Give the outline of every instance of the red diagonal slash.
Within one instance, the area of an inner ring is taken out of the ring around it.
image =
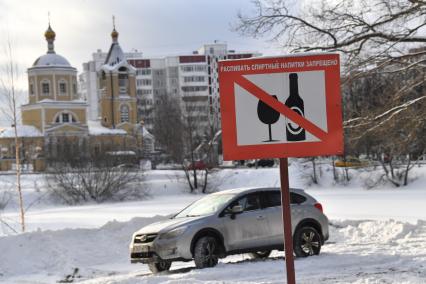
[[[327,132],[324,131],[320,128],[302,116],[292,110],[282,103],[275,99],[270,95],[262,89],[253,83],[242,76],[236,76],[235,83],[237,84],[275,110],[279,112],[286,117],[303,128],[307,131],[321,140],[325,140],[327,136]]]

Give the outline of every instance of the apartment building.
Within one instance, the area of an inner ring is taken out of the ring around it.
[[[201,134],[206,133],[220,129],[220,111],[218,71],[218,61],[224,59],[235,59],[248,58],[262,55],[256,52],[237,52],[233,50],[228,50],[226,43],[205,44],[197,50],[187,54],[157,58],[144,58],[141,52],[131,52],[125,53],[128,63],[136,68],[136,85],[138,116],[138,120],[142,120],[146,129],[152,133],[154,126],[155,107],[163,96],[174,96],[179,98],[181,110],[191,120],[196,121],[197,132]],[[86,98],[89,105],[88,112],[88,117],[93,120],[99,117],[98,101],[99,97],[99,89],[96,75],[107,54],[99,50],[93,56],[92,60],[83,64],[83,72],[79,78],[81,92]]]

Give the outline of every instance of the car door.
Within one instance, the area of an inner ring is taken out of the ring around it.
[[[268,228],[269,233],[268,239],[271,245],[283,244],[283,225],[281,203],[281,192],[276,190],[272,191],[264,191],[261,199],[261,203]],[[293,192],[290,192],[290,203],[292,218],[292,228],[294,229],[300,220],[303,219],[304,205],[300,205],[307,199]]]
[[[268,240],[271,245],[278,245],[283,244],[283,224],[282,220],[281,199],[281,195],[280,191],[266,191],[262,192],[261,205],[263,209],[264,215],[268,228]]]
[[[250,193],[231,203],[225,210],[223,219],[225,231],[225,241],[227,244],[229,250],[236,250],[248,248],[259,247],[267,245],[267,238],[269,234],[266,220],[260,205],[260,197],[258,193]],[[236,215],[231,213],[231,208],[236,205],[241,205],[244,211]]]

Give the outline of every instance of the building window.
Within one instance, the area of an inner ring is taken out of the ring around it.
[[[55,120],[55,123],[68,123],[73,122],[71,123],[76,123],[77,121],[74,115],[70,113],[65,112],[58,115],[57,116]]]
[[[152,85],[152,80],[148,79],[137,79],[136,84],[137,82],[137,86],[148,86]]]
[[[119,77],[119,86],[122,87],[127,87],[128,77],[128,75],[126,74],[119,74],[118,79]]]
[[[33,83],[30,83],[29,88],[30,95],[34,95],[34,87]]]
[[[77,87],[76,83],[73,83],[73,94],[77,94]]]
[[[185,76],[184,78],[184,82],[186,83],[191,82],[205,82],[205,77],[203,76]]]
[[[143,68],[144,69],[138,69],[136,72],[137,75],[151,75],[151,69],[147,69]]]
[[[144,86],[152,85],[152,81],[148,79],[142,79],[141,81],[143,82],[141,82],[143,87]]]
[[[42,87],[42,94],[46,96],[50,94],[50,83],[48,81],[44,81],[41,83]]]
[[[202,64],[204,65],[187,65],[181,66],[181,71],[186,72],[205,72],[206,70],[206,65]]]
[[[59,81],[59,94],[62,95],[66,95],[67,90],[66,89],[66,83],[65,81],[61,81],[60,83]]]
[[[69,114],[67,113],[63,113],[62,116],[62,122],[64,123],[68,123],[69,121]]]
[[[203,91],[207,90],[207,86],[185,86],[181,87],[182,91],[185,92],[194,92]]]
[[[129,122],[129,107],[126,105],[122,105],[120,108],[121,122]]]

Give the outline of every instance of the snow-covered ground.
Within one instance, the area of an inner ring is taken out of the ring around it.
[[[143,185],[149,192],[149,198],[145,200],[117,203],[71,206],[60,205],[45,196],[46,189],[41,175],[24,175],[24,193],[30,208],[26,211],[29,233],[12,235],[7,227],[0,227],[0,267],[0,283],[54,283],[74,274],[76,281],[86,283],[279,283],[285,282],[284,260],[279,252],[266,261],[249,261],[246,255],[238,255],[225,258],[216,268],[195,270],[193,262],[173,264],[171,272],[152,276],[145,265],[130,265],[128,257],[128,246],[132,232],[177,211],[202,195],[188,193],[179,171],[148,171]],[[322,203],[325,212],[331,220],[331,238],[323,248],[321,256],[295,260],[297,283],[426,283],[426,220],[426,181],[426,167],[414,168],[413,177],[417,178],[407,187],[398,189],[385,185],[373,190],[363,189],[363,182],[372,176],[370,172],[352,171],[353,181],[347,186],[333,184],[329,167],[322,165],[320,184],[307,187],[307,191]],[[245,186],[279,186],[278,168],[266,169],[231,169],[221,170],[211,175],[212,187],[217,190]],[[306,188],[308,182],[306,166],[295,162],[290,167],[290,186]],[[17,219],[16,203],[11,202],[0,216],[14,226]],[[0,186],[6,188],[13,180],[13,176],[0,176]]]

